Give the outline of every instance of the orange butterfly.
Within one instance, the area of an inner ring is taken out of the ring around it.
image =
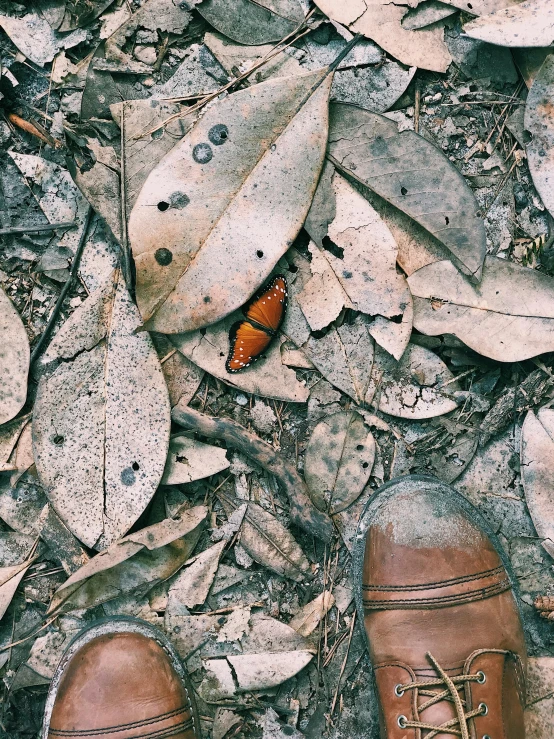
[[[226,364],[226,368],[229,373],[235,373],[243,370],[259,359],[269,345],[276,334],[284,318],[287,300],[287,283],[284,275],[277,275],[248,303],[245,312],[245,320],[235,323],[229,332],[230,349]]]

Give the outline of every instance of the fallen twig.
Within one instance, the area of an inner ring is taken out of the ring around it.
[[[11,235],[31,233],[47,232],[64,228],[70,228],[78,225],[76,221],[72,221],[70,222],[65,222],[23,226],[0,229],[0,236],[7,235]]]
[[[82,254],[86,243],[93,212],[92,208],[89,206],[80,239],[75,254],[68,278],[62,289],[45,328],[40,338],[32,352],[30,360],[31,366],[35,362],[47,345],[50,334],[56,322],[61,310],[64,301],[70,289],[77,274]]]
[[[206,437],[220,439],[251,458],[267,471],[274,475],[281,484],[290,500],[290,514],[293,522],[315,536],[325,541],[329,541],[333,534],[333,523],[327,515],[316,508],[309,497],[306,484],[294,465],[286,460],[267,443],[233,420],[209,416],[179,403],[172,409],[172,418],[177,424],[194,429]]]

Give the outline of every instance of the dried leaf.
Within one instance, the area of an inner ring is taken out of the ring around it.
[[[416,30],[425,27],[442,20],[456,12],[456,9],[438,0],[429,0],[419,4],[416,8],[410,9],[408,13],[402,18],[402,28],[409,30]]]
[[[37,538],[10,531],[11,532],[4,531],[0,533],[0,568],[8,567],[22,563],[28,556]]]
[[[306,650],[297,650],[292,652],[268,653],[258,653],[254,655],[241,655],[231,656],[227,658],[233,669],[238,685],[238,691],[266,690],[276,687],[300,672],[313,658],[313,654]]]
[[[150,329],[168,333],[191,331],[219,320],[241,306],[269,274],[298,232],[305,219],[323,161],[327,130],[327,105],[331,76],[325,79],[325,71],[262,83],[243,90],[215,103],[149,175],[130,216],[129,233],[137,270],[137,299],[140,310]]]
[[[280,345],[283,340],[276,339],[266,352],[266,358],[258,362],[242,373],[229,374],[224,366],[229,350],[229,332],[232,325],[243,317],[241,313],[235,313],[226,319],[204,330],[171,336],[171,341],[182,354],[204,370],[233,387],[257,395],[292,402],[305,402],[309,395],[309,390],[304,384],[298,381],[294,372],[283,366],[280,354]]]
[[[188,608],[204,604],[214,580],[221,556],[226,545],[226,540],[216,544],[195,557],[190,564],[180,571],[169,587],[168,596],[168,608],[170,608],[173,601]]]
[[[28,13],[20,17],[0,15],[0,26],[6,33],[15,46],[30,60],[41,67],[53,60],[56,53],[61,49],[67,49],[77,45],[87,38],[86,32],[82,30],[64,36],[53,31],[47,21],[36,13]]]
[[[34,560],[30,559],[19,564],[0,568],[0,620],[3,617],[21,581]]]
[[[163,334],[153,334],[152,338],[156,347],[169,393],[170,403],[172,407],[179,403],[188,404],[196,393],[204,376],[204,371],[179,352]]]
[[[174,436],[170,441],[167,461],[161,483],[167,485],[184,484],[213,475],[229,467],[225,449],[206,444],[184,436]]]
[[[368,481],[374,463],[376,447],[374,438],[360,415],[354,411],[345,411],[327,417],[315,427],[307,446],[305,460],[305,477],[313,502],[322,510],[326,510],[332,515],[348,507],[359,497]]]
[[[397,124],[386,118],[354,106],[332,103],[330,110],[329,154],[332,161],[349,177],[368,187],[423,226],[449,249],[460,270],[479,279],[486,250],[486,238],[483,222],[478,212],[478,206],[473,193],[460,173],[441,151],[422,137],[411,131],[398,132]]]
[[[440,388],[448,382],[447,390],[452,393],[459,389],[458,383],[451,382],[453,375],[442,360],[429,350],[414,344],[409,344],[400,361],[396,361],[382,349],[376,347],[371,381],[366,400],[367,404],[372,402],[380,411],[395,416],[414,420],[439,416],[454,410],[457,406],[456,402]]]
[[[204,505],[180,512],[175,518],[167,519],[121,539],[93,558],[76,572],[55,592],[49,609],[49,613],[62,609],[66,611],[92,607],[127,593],[145,593],[156,584],[169,578],[188,560],[200,537],[208,512]]]
[[[65,4],[65,15],[58,31],[70,31],[80,27],[87,26],[107,8],[112,4],[113,0],[97,0],[93,2],[90,0],[67,0]]]
[[[469,36],[482,41],[500,46],[515,47],[545,47],[554,44],[554,9],[551,0],[528,0],[513,7],[503,8],[472,21],[464,26],[464,32]]]
[[[30,421],[30,416],[26,415],[15,419],[0,426],[0,472],[9,472],[17,470],[17,464],[14,458],[14,451],[23,431]]]
[[[306,736],[289,724],[282,724],[278,719],[278,714],[271,708],[266,710],[264,718],[262,739],[302,739]]]
[[[386,0],[344,0],[338,3],[331,0],[317,0],[318,7],[333,20],[348,26],[353,33],[361,33],[373,40],[392,56],[404,64],[438,72],[445,72],[452,60],[444,41],[444,33],[442,27],[413,31],[403,28],[401,21],[408,11],[408,7],[391,3]]]
[[[22,321],[17,311],[0,285],[0,334],[2,338],[0,353],[0,426],[15,417],[25,403],[27,392],[27,381],[29,369],[30,357],[29,341]]]
[[[544,540],[542,544],[550,555],[554,557],[554,410],[547,408],[541,408],[536,415],[531,409],[527,414],[521,431],[521,475],[527,506],[537,533]]]
[[[289,623],[289,626],[294,629],[303,636],[307,637],[315,630],[328,611],[332,608],[335,603],[335,599],[333,595],[330,591],[325,591],[298,611]]]
[[[447,261],[436,262],[414,273],[407,279],[414,299],[414,327],[427,335],[453,334],[475,351],[489,358],[504,362],[521,361],[554,349],[554,280],[549,276],[502,259],[487,257],[480,286],[475,288]]]
[[[120,276],[116,272],[114,278],[88,298],[73,314],[56,335],[44,357],[45,363],[65,359],[52,374],[41,377],[34,411],[33,438],[36,465],[40,478],[55,509],[72,533],[89,547],[104,548],[126,532],[138,518],[150,501],[162,477],[169,442],[170,410],[166,387],[155,349],[145,332],[135,333],[141,321]]]
[[[205,0],[195,8],[214,28],[233,40],[243,44],[253,45],[279,41],[293,32],[304,20],[304,14],[300,3],[296,0]]]
[[[554,709],[554,657],[530,657],[528,664],[527,693],[527,707],[525,711],[525,739],[545,739],[551,731],[552,723],[552,716]]]
[[[529,92],[525,109],[524,127],[532,136],[526,148],[530,172],[535,186],[549,212],[554,215],[554,111],[552,101],[554,97],[554,55],[549,55],[540,68]],[[552,8],[552,21],[554,25],[554,8]]]
[[[249,502],[248,507],[242,525],[240,543],[248,553],[255,561],[280,575],[287,577],[301,583],[312,576],[310,564],[300,547],[288,529],[283,526],[275,517],[255,503]],[[221,501],[228,517],[245,502],[221,496]]]

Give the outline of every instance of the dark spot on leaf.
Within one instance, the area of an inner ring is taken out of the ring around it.
[[[214,145],[219,146],[224,144],[228,139],[228,129],[226,125],[222,124],[217,124],[210,129],[208,133],[208,138]]]
[[[138,471],[140,469],[140,465],[135,461],[136,462],[133,462],[131,466],[134,471]]]
[[[257,250],[256,252],[256,256],[261,259],[264,255],[264,252],[261,250]]]
[[[160,201],[159,203],[158,201],[157,207],[159,211],[164,212],[169,209],[170,206],[168,202],[164,201]]]
[[[220,352],[220,357],[224,357],[226,355],[222,352]]]
[[[339,259],[343,259],[344,255],[344,249],[340,247],[329,238],[329,236],[325,236],[322,240],[322,244],[323,248],[329,252],[334,256]]]
[[[169,201],[172,208],[181,209],[185,207],[190,203],[190,199],[184,192],[176,191],[170,195]]]
[[[298,267],[294,264],[290,265],[289,264],[288,270],[289,272],[294,273],[298,272]]]
[[[365,447],[361,444],[359,444],[356,446],[356,450],[358,451],[362,451],[364,448]]]
[[[155,261],[162,266],[167,266],[172,262],[173,256],[171,251],[165,248],[161,248],[155,251]]]
[[[193,159],[198,163],[203,164],[208,163],[212,159],[213,155],[212,149],[209,144],[205,143],[200,143],[195,146],[193,150]]]
[[[63,445],[65,441],[65,437],[62,435],[56,434],[53,439],[53,443],[58,446],[59,446]]]
[[[206,304],[211,302],[211,300],[210,296],[206,296],[203,298],[203,302],[206,303]]]
[[[130,486],[134,484],[136,478],[135,473],[131,467],[129,467],[124,469],[121,473],[121,479],[122,483],[126,486]]]
[[[369,463],[367,462],[363,462],[362,465],[362,466],[365,470],[369,465]]]
[[[446,225],[449,225],[450,221],[448,217],[446,215],[445,217],[445,221]]]
[[[157,130],[153,132],[152,131],[151,137],[153,140],[157,140],[162,138],[163,137],[165,132],[163,128],[161,128]]]
[[[408,191],[407,190],[403,185],[401,188],[401,193],[403,196],[407,195]]]
[[[522,137],[522,140],[524,144],[529,144],[533,139],[533,134],[529,131],[524,129]]]
[[[353,277],[352,272],[345,270],[344,270],[342,274],[345,279],[349,279]]]

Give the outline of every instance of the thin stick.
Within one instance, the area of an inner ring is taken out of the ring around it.
[[[38,225],[31,225],[0,229],[0,236],[9,235],[33,233],[46,232],[64,228],[70,228],[79,224],[75,221],[65,222],[53,223]]]
[[[68,278],[61,291],[55,306],[43,332],[31,355],[30,361],[31,365],[35,362],[42,352],[47,346],[50,334],[56,322],[61,310],[64,301],[72,285],[77,274],[82,254],[86,243],[93,212],[92,208],[89,206],[80,239],[75,254]]]
[[[35,636],[50,625],[59,615],[59,613],[50,619],[42,626],[40,628],[17,641],[11,643],[7,645],[0,648],[0,653],[6,651],[11,648],[20,644]]]
[[[121,122],[120,133],[121,151],[120,174],[120,199],[121,203],[120,210],[121,214],[122,256],[122,270],[124,278],[128,291],[132,296],[133,292],[131,262],[128,237],[127,222],[126,193],[125,181],[126,177],[125,158],[125,101],[123,101],[121,111]]]
[[[421,89],[419,83],[416,83],[415,93],[414,108],[414,132],[419,133],[420,114],[421,106]]]
[[[354,611],[351,624],[349,635],[349,641],[348,645],[341,668],[334,697],[332,703],[330,711],[330,715],[332,716],[334,712],[339,693],[342,678],[344,674],[350,650],[355,622],[356,620],[357,613],[358,612]]]

